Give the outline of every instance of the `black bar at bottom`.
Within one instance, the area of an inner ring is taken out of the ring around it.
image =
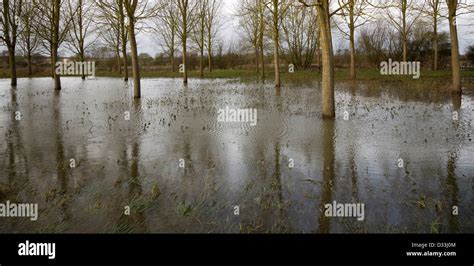
[[[473,235],[379,235],[234,235],[230,234],[218,235],[175,235],[169,234],[139,235],[112,235],[108,234],[48,235],[5,234],[0,236],[0,265],[19,264],[91,264],[183,264],[298,264],[386,264],[401,263],[406,264],[473,265],[474,261]],[[50,259],[46,256],[19,256],[20,243],[55,243],[55,259]]]

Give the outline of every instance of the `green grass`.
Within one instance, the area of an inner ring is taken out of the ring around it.
[[[378,69],[358,69],[357,74],[357,80],[367,81],[365,80],[394,81],[417,81],[421,80],[438,81],[449,81],[451,78],[451,71],[447,70],[435,71],[422,71],[420,79],[416,80],[411,76],[393,75],[381,76]],[[214,79],[223,78],[238,78],[244,81],[254,81],[260,79],[260,74],[258,74],[253,70],[216,70],[210,73],[205,71],[204,78]],[[283,83],[288,82],[288,83],[312,81],[321,79],[321,73],[315,70],[304,70],[293,73],[281,72],[281,79]],[[141,78],[181,78],[182,74],[178,72],[150,72],[145,70],[141,72]],[[350,79],[349,71],[346,69],[336,69],[335,74],[335,81],[349,81]],[[99,71],[97,76],[104,77],[120,77],[120,75],[116,73]],[[462,71],[462,77],[465,78],[474,79],[474,71]],[[265,79],[268,81],[274,81],[274,71],[266,71]],[[199,71],[190,71],[188,74],[189,78],[199,78],[200,74]]]
[[[448,70],[432,71],[430,70],[422,71],[420,79],[416,80],[411,76],[393,75],[381,76],[378,69],[357,69],[357,80],[364,81],[402,81],[413,82],[422,81],[430,83],[445,82],[449,82],[451,78],[451,72]],[[212,79],[227,78],[237,78],[244,82],[250,82],[260,80],[260,74],[257,74],[255,70],[239,70],[228,69],[226,70],[215,70],[211,73],[207,72],[204,73],[204,78]],[[321,74],[316,70],[303,70],[293,73],[281,72],[281,79],[282,83],[296,83],[317,81],[321,79]],[[141,71],[141,78],[181,78],[182,74],[178,72],[162,71],[147,71],[146,69]],[[335,69],[335,81],[350,81],[348,69]],[[462,77],[468,84],[473,85],[474,81],[474,71],[462,71]],[[122,77],[119,73],[107,71],[97,70],[97,77]],[[271,83],[274,79],[274,72],[268,68],[265,79]],[[189,78],[199,78],[200,75],[199,71],[190,71],[188,74]],[[9,78],[9,71],[3,68],[0,72],[0,78]],[[47,77],[49,76],[47,71],[33,74],[33,77]],[[26,72],[21,69],[17,72],[19,77],[27,77]],[[130,76],[132,75],[130,70]]]

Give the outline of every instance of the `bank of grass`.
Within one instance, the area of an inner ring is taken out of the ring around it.
[[[445,82],[451,80],[451,71],[447,70],[433,71],[430,70],[422,71],[419,79],[415,79],[409,75],[381,75],[378,69],[359,69],[357,72],[357,80],[368,81],[399,81],[416,82],[420,81],[431,82]],[[210,79],[229,78],[229,79],[236,78],[246,82],[258,81],[262,77],[253,70],[214,70],[213,72],[204,72],[204,78]],[[282,83],[293,83],[317,81],[321,79],[321,74],[316,70],[304,70],[291,73],[281,73],[281,79]],[[141,71],[142,78],[182,78],[182,74],[178,72],[157,72]],[[348,69],[335,69],[335,81],[351,81]],[[462,71],[462,76],[465,82],[469,84],[474,84],[474,71]],[[121,77],[116,73],[99,71],[97,76],[104,77]],[[274,71],[266,71],[265,80],[271,83],[274,79]],[[200,71],[191,71],[187,74],[189,78],[200,78]]]
[[[215,70],[211,72],[204,72],[204,78],[212,79],[223,78],[243,78],[251,76],[251,77],[256,78],[257,76],[254,71],[236,70]],[[182,73],[177,72],[165,71],[153,71],[141,70],[140,74],[142,78],[182,78]],[[99,71],[97,72],[97,76],[102,77],[122,77],[119,73],[107,71]],[[188,71],[188,78],[200,78],[200,71]],[[132,74],[130,71],[129,75],[132,76]]]
[[[449,82],[451,78],[451,71],[447,70],[434,71],[428,70],[422,70],[421,75],[419,79],[413,79],[413,76],[407,75],[381,75],[378,69],[357,69],[357,80],[364,81],[393,81],[416,82],[429,83]],[[209,79],[215,79],[226,78],[230,79],[235,78],[239,79],[244,82],[260,81],[260,74],[257,74],[255,70],[240,70],[232,69],[222,70],[218,69],[211,72],[204,72],[204,78]],[[321,74],[316,70],[303,70],[292,73],[281,72],[281,78],[282,83],[300,83],[317,81],[321,79]],[[141,71],[141,78],[181,78],[182,74],[178,72],[164,71],[147,71],[146,69]],[[335,81],[351,81],[348,69],[335,69]],[[469,87],[474,87],[474,71],[462,71],[462,75],[464,84]],[[97,70],[97,77],[122,77],[119,73],[109,71]],[[271,69],[267,69],[265,81],[270,82],[274,81],[274,73]],[[189,78],[200,78],[200,71],[190,71],[188,74]],[[3,68],[0,72],[0,78],[9,78],[9,71]],[[49,77],[49,72],[44,71],[39,73],[35,73],[32,77]],[[26,71],[18,70],[18,77],[27,77]]]

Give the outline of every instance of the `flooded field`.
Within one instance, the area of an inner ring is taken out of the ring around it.
[[[20,79],[16,91],[9,86],[9,80],[0,80],[0,201],[39,203],[38,221],[21,218],[0,218],[0,232],[39,233],[181,233],[185,232],[226,233],[474,233],[474,143],[473,139],[474,96],[471,89],[460,98],[435,90],[400,88],[400,84],[352,84],[340,83],[336,85],[337,116],[335,121],[321,120],[320,93],[317,83],[283,87],[277,91],[271,84],[241,83],[237,80],[191,80],[189,87],[183,87],[180,79],[146,79],[142,81],[142,100],[132,100],[131,87],[118,79],[81,80],[77,78],[63,78],[63,91],[54,92],[51,78],[38,79]],[[218,110],[226,108],[257,108],[259,121],[255,127],[245,123],[218,123]],[[329,218],[324,215],[324,205],[333,202],[365,204],[364,221],[354,218]],[[453,119],[453,111],[458,112],[458,119]],[[130,207],[130,215],[126,215],[126,206]],[[453,215],[453,207],[459,212]]]

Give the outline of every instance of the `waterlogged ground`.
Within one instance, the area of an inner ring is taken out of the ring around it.
[[[318,83],[284,87],[277,91],[271,85],[243,84],[235,80],[192,80],[186,89],[178,79],[143,79],[142,101],[134,101],[131,97],[131,88],[118,79],[81,80],[76,78],[64,78],[62,92],[54,92],[51,78],[39,79],[21,79],[16,90],[10,88],[8,80],[0,80],[0,201],[39,203],[39,219],[35,222],[22,218],[0,218],[0,232],[138,232],[217,232],[246,233],[275,232],[336,233],[343,232],[394,233],[398,232],[447,233],[474,233],[473,179],[474,175],[473,94],[470,89],[460,98],[432,89],[410,88],[399,83],[363,84],[337,84],[337,118],[335,122],[321,120]],[[254,128],[247,124],[217,123],[217,110],[227,106],[234,108],[258,108],[258,123]],[[354,218],[329,218],[324,215],[324,204],[335,201],[341,203],[365,203],[365,221],[359,222]],[[131,208],[130,216],[124,215],[125,205]],[[459,120],[453,120],[452,111],[459,112]],[[240,206],[240,215],[234,215],[234,206]],[[459,214],[453,216],[453,206],[457,206]],[[15,115],[18,110],[22,119],[17,122]],[[131,116],[128,122],[124,116],[128,110]],[[180,168],[180,159],[184,159],[185,168]],[[399,159],[403,159],[404,168],[399,168]],[[75,168],[70,167],[71,158],[75,160]],[[349,116],[344,121],[344,110]]]

